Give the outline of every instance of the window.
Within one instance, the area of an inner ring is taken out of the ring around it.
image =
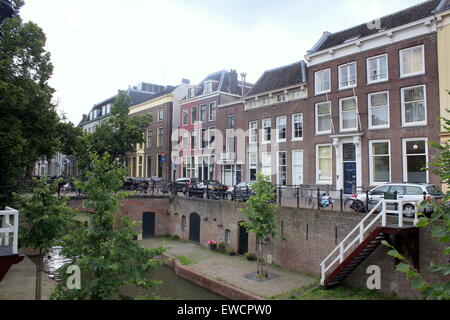
[[[286,140],[287,127],[287,123],[286,116],[280,116],[282,117],[277,117],[277,142],[285,142]]]
[[[287,184],[287,152],[283,151],[284,152],[278,152],[277,156],[278,168],[278,179],[277,183],[282,186],[286,186]]]
[[[370,168],[370,184],[373,185],[388,183],[391,181],[390,160],[390,141],[386,140],[382,141],[369,141],[369,148],[370,158],[369,162]]]
[[[188,94],[188,98],[190,98],[195,97],[196,93],[196,88],[194,87],[190,88],[189,89]]]
[[[426,95],[426,89],[424,85],[418,86],[406,88],[402,88],[401,92],[402,102],[402,126],[409,126],[426,125],[426,103],[425,99]]]
[[[249,143],[252,144],[256,144],[258,141],[258,123],[257,121],[253,121],[249,123]]]
[[[293,115],[292,116],[292,140],[294,141],[298,141],[303,139],[303,114],[295,114]]]
[[[388,79],[388,57],[386,54],[380,56],[368,58],[367,61],[367,80],[368,84],[376,83],[389,80]]]
[[[229,153],[235,153],[235,138],[234,136],[232,137],[227,137],[226,140],[226,152]]]
[[[232,116],[228,116],[227,121],[227,129],[234,129],[235,127],[235,117],[233,114]]]
[[[257,152],[250,152],[248,158],[249,156],[249,162],[248,160],[249,166],[249,180],[252,181],[256,181],[257,179],[258,160],[258,156]]]
[[[210,127],[209,130],[209,148],[215,148],[215,127]]]
[[[303,184],[303,150],[292,150],[292,183],[294,186],[298,186]]]
[[[157,146],[158,148],[163,147],[164,143],[164,128],[158,128],[157,141]]]
[[[139,160],[138,173],[138,177],[143,177],[143,156],[139,156]]]
[[[227,244],[231,244],[231,231],[227,229],[226,231],[225,229],[225,241]]]
[[[207,113],[206,109],[206,105],[204,104],[200,106],[200,121],[202,122],[206,122],[206,113]]]
[[[294,91],[293,91],[292,95],[293,99],[300,99],[305,98],[306,91],[302,89],[298,89]]]
[[[263,100],[263,105],[267,105],[271,104],[271,99],[268,95],[267,97],[264,97]]]
[[[256,98],[252,100],[251,100],[250,104],[250,108],[256,108],[258,105],[258,99]]]
[[[369,129],[378,129],[389,128],[390,124],[389,109],[389,94],[386,90],[386,92],[373,93],[368,95],[369,117]]]
[[[185,108],[184,110],[183,108],[182,117],[182,124],[184,125],[188,125],[189,112],[187,108]]]
[[[358,129],[357,112],[357,97],[349,97],[351,98],[340,99],[340,127],[341,131],[350,131]]]
[[[277,102],[282,102],[286,101],[286,95],[284,94],[278,94],[277,97]]]
[[[194,130],[192,131],[191,132],[191,150],[194,150],[196,147],[196,142],[197,134],[195,133],[198,133]]]
[[[148,130],[147,133],[147,149],[151,149],[152,147],[152,137],[153,135],[152,130]]]
[[[210,102],[209,105],[209,121],[215,121],[216,119],[216,102]]]
[[[158,122],[159,122],[163,121],[164,117],[164,110],[162,109],[160,110],[158,110]]]
[[[192,107],[191,110],[191,124],[194,124],[197,120],[197,107]]]
[[[324,134],[331,133],[331,102],[323,102],[325,103],[320,103],[316,104],[316,134]]]
[[[356,87],[357,83],[356,66],[356,62],[352,62],[341,66],[339,66],[339,89],[345,89],[349,88]]]
[[[272,166],[271,159],[271,153],[269,152],[266,152],[262,153],[262,160],[261,158],[262,164],[262,171],[261,171],[263,175],[271,177],[271,170]]]
[[[271,119],[265,119],[262,121],[263,133],[262,142],[265,143],[270,143],[271,141]]]
[[[181,219],[181,228],[183,232],[186,231],[186,224],[187,226],[186,221],[186,216],[183,215]]]
[[[414,47],[405,49],[399,51],[400,57],[400,76],[405,77],[417,75],[425,73],[424,50],[424,45]]]
[[[208,143],[206,133],[207,129],[201,129],[201,138],[200,136],[201,141],[200,143],[201,149],[205,149],[206,148]]]
[[[206,82],[204,84],[204,94],[206,94],[212,92],[212,82],[210,81]]]
[[[317,168],[316,175],[316,184],[332,184],[332,146],[329,144],[326,145],[317,145],[316,154],[316,164]]]
[[[189,133],[188,131],[184,131],[183,133],[182,142],[183,146],[183,150],[188,150],[189,146],[188,143],[189,145]]]
[[[403,139],[403,158],[404,178],[404,182],[413,183],[428,183],[428,175],[426,170],[422,170],[427,166],[427,138],[415,138],[413,139]]]
[[[330,92],[331,90],[331,69],[327,69],[315,73],[315,93],[316,95]]]

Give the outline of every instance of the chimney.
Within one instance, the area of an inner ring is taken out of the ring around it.
[[[246,93],[247,93],[246,90],[246,78],[247,74],[244,72],[240,74],[241,78],[241,87],[242,89],[241,94],[243,98]]]
[[[238,75],[236,71],[236,70],[231,69],[230,74],[230,80],[229,85],[231,92],[238,92]]]
[[[190,84],[190,80],[188,79],[184,79],[183,77],[182,82],[182,84]]]

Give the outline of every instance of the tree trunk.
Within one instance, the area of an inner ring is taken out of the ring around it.
[[[41,291],[42,283],[42,262],[43,258],[42,254],[42,250],[40,248],[39,253],[38,262],[36,266],[36,284],[35,299],[37,300],[41,300],[42,290]]]

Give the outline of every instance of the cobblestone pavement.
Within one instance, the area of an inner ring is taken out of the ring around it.
[[[154,247],[163,246],[170,249],[166,252],[171,255],[186,258],[189,263],[187,267],[208,276],[232,285],[249,292],[267,298],[272,298],[318,281],[318,280],[310,276],[304,275],[276,267],[268,267],[268,271],[277,275],[275,279],[265,282],[256,281],[245,278],[246,275],[256,272],[257,266],[256,262],[248,261],[245,257],[237,256],[232,257],[227,255],[212,251],[199,245],[187,242],[170,240],[166,238],[156,238],[152,239],[146,239],[141,242],[143,246],[150,248]]]
[[[35,300],[35,291],[36,269],[35,264],[27,257],[20,263],[12,266],[6,276],[0,283],[0,300]],[[56,282],[47,277],[45,273],[42,274],[42,300],[48,300],[49,295],[53,292]]]

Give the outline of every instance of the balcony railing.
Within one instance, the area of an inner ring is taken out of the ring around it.
[[[0,256],[14,255],[18,254],[18,232],[19,218],[19,214],[18,210],[7,207],[5,210],[0,211],[1,224],[0,231]]]
[[[220,160],[223,161],[235,161],[237,157],[236,158],[236,153],[221,153],[220,156]]]

